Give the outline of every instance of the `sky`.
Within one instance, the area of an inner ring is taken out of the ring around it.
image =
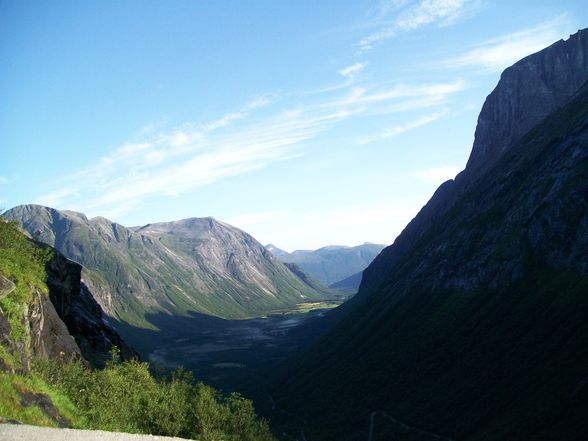
[[[588,10],[584,0],[532,1],[451,0],[263,1],[53,1],[0,0],[0,209],[32,203],[106,217],[127,227],[208,215],[247,231],[264,244],[271,243],[286,250],[313,249],[332,244],[391,243],[442,183],[465,167],[472,146],[477,117],[484,100],[499,80],[501,71],[516,61],[588,26]]]

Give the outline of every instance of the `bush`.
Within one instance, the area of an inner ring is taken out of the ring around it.
[[[119,363],[114,359],[102,370],[92,370],[76,359],[60,365],[52,361],[43,360],[36,363],[36,371],[47,381],[67,395],[85,417],[86,428],[191,438],[203,441],[268,441],[273,439],[266,422],[257,419],[251,402],[237,394],[233,394],[226,398],[222,396],[214,389],[201,383],[195,384],[190,373],[182,370],[175,371],[169,379],[155,378],[150,372],[148,363],[135,360]]]

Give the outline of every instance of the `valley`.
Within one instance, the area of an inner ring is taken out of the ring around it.
[[[276,363],[307,346],[318,337],[315,329],[312,334],[304,331],[306,326],[312,324],[316,325],[321,317],[337,303],[328,303],[309,305],[303,304],[290,310],[271,314],[265,317],[239,320],[227,320],[196,314],[185,317],[152,316],[149,320],[164,332],[158,332],[127,329],[125,333],[133,336],[140,341],[149,342],[149,350],[141,355],[156,368],[172,370],[180,366],[193,372],[196,378],[221,390],[228,392],[237,390],[247,395],[254,393],[251,388],[260,383],[267,370]]]
[[[40,159],[0,173],[0,184],[15,185],[14,195],[0,194],[0,230],[0,438],[23,439],[22,425],[129,433],[208,441],[584,441],[588,439],[588,33],[573,17],[586,8],[540,4],[533,12],[534,28],[522,5],[476,2],[384,1],[367,5],[340,1],[336,11],[323,9],[323,2],[234,2],[230,13],[216,4],[181,2],[170,12],[155,4],[128,5],[134,40],[114,31],[110,9],[125,16],[119,5],[80,7],[75,16],[55,5],[53,15],[96,20],[97,27],[80,20],[70,29],[32,1],[30,6],[0,5],[0,16],[11,16],[20,37],[7,45],[8,89],[35,97],[28,103],[8,99],[5,130],[13,156],[38,152]],[[88,67],[76,51],[109,61],[80,84],[61,82],[61,73],[78,71],[47,47],[35,54],[26,45],[46,37],[85,71]],[[52,72],[48,63],[34,62],[42,53],[61,61],[62,72]],[[33,15],[52,25],[32,33]],[[47,81],[35,84],[28,72],[47,72]],[[92,55],[93,45],[103,37],[110,43]],[[117,104],[109,108],[103,96],[91,98],[95,88]],[[52,81],[57,85],[49,97],[39,93]],[[133,75],[114,70],[115,60]],[[27,114],[10,122],[12,112]],[[77,39],[86,28],[89,40]]]

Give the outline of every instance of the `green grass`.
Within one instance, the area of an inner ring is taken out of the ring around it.
[[[332,309],[340,306],[343,302],[327,301],[320,301],[318,302],[306,302],[298,304],[293,312],[296,313],[307,313],[319,309]]]
[[[34,291],[46,295],[48,291],[45,281],[46,277],[45,264],[52,256],[52,250],[47,247],[39,247],[26,238],[19,228],[16,222],[10,222],[0,219],[0,273],[15,284],[15,288],[11,293],[0,299],[0,308],[10,325],[10,334],[13,341],[18,342],[25,342],[28,337],[26,326],[22,319],[25,305],[31,302]],[[13,366],[17,364],[20,357],[15,357],[5,352],[6,362]]]
[[[49,396],[61,416],[69,420],[72,426],[80,428],[86,427],[85,419],[69,399],[65,395],[49,385],[38,376],[32,373],[20,374],[15,374],[4,372],[0,372],[0,415],[6,418],[16,420],[26,424],[55,427],[58,425],[47,416],[36,406],[24,406],[21,402],[21,396],[18,391],[26,391]]]

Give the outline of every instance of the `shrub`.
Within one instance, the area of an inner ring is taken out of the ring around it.
[[[83,415],[87,428],[134,433],[142,433],[190,438],[206,441],[268,441],[273,439],[266,422],[257,419],[251,402],[236,393],[225,398],[214,389],[201,383],[195,384],[191,374],[180,369],[175,371],[169,379],[156,378],[150,373],[149,364],[135,360],[118,363],[114,357],[103,370],[93,370],[87,367],[79,360],[73,360],[59,365],[53,361],[37,361],[35,369],[43,378],[67,395]]]

